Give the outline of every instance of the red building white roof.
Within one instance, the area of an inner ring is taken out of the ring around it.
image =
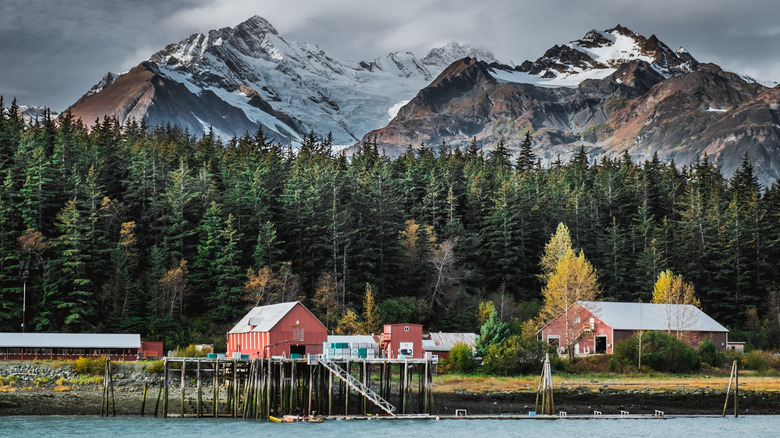
[[[277,325],[281,319],[291,311],[299,301],[291,302],[255,307],[248,312],[228,333],[231,334],[239,333],[262,332],[267,332]]]

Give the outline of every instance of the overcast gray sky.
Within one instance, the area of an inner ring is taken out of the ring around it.
[[[377,2],[369,0],[2,0],[0,4],[0,92],[9,104],[14,96],[22,104],[47,106],[59,112],[74,102],[107,72],[125,72],[165,46],[197,32],[236,25],[255,14],[268,19],[285,39],[319,44],[335,55],[348,60],[369,60],[394,51],[411,51],[422,57],[431,48],[455,41],[490,50],[501,62],[516,63],[541,56],[548,47],[580,38],[590,29],[604,30],[621,24],[648,37],[653,33],[673,49],[684,46],[701,62],[715,62],[726,69],[765,80],[780,82],[780,2],[773,0],[654,0],[641,2],[623,0],[398,0]]]

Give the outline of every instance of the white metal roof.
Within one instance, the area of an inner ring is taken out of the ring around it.
[[[300,302],[290,302],[263,306],[255,307],[248,312],[228,333],[268,332],[288,313]]]
[[[327,335],[327,343],[348,343],[352,344],[355,343],[378,344],[377,340],[371,335]]]
[[[423,348],[427,351],[450,351],[453,346],[458,343],[463,343],[472,347],[474,346],[477,334],[473,333],[440,333],[429,333],[424,335],[423,340]]]
[[[718,332],[729,332],[726,328],[698,308],[692,305],[619,302],[608,302],[580,301],[580,304],[613,329],[622,330],[675,330],[679,327],[687,331]]]
[[[137,349],[141,347],[141,339],[140,334],[95,334],[73,333],[0,333],[0,347],[17,348],[98,348]]]

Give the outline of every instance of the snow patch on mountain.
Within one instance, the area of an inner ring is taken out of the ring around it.
[[[542,87],[553,88],[562,87],[577,88],[581,82],[587,79],[604,79],[615,72],[616,68],[605,68],[603,69],[595,69],[580,71],[573,73],[561,73],[550,78],[512,70],[495,69],[490,73],[496,80],[504,82],[524,83]]]
[[[405,100],[400,102],[399,102],[391,106],[387,113],[389,117],[388,121],[391,120],[396,117],[401,108],[407,104],[411,100]]]

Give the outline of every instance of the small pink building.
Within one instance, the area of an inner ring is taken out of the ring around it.
[[[327,341],[327,329],[301,302],[289,302],[278,304],[256,307],[249,311],[228,333],[227,356],[232,357],[237,354],[245,355],[251,358],[265,358],[273,356],[296,357],[302,358],[309,354],[322,354],[323,343]]]
[[[384,325],[384,329],[380,341],[380,347],[384,352],[385,357],[393,359],[416,358],[424,358],[424,352],[422,346],[422,325],[405,323],[401,324],[390,324]]]
[[[725,351],[728,343],[728,330],[695,306],[688,305],[614,302],[579,301],[540,330],[541,339],[559,347],[559,352],[563,353],[570,338],[574,342],[574,355],[599,354],[612,354],[615,344],[627,339],[639,331],[669,331],[681,334],[681,339],[695,347],[704,339],[711,339],[720,351]]]

